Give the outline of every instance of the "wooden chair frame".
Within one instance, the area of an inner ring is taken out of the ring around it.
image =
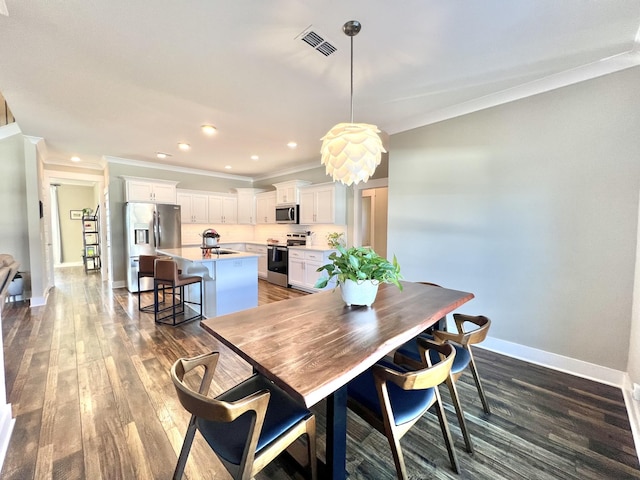
[[[433,343],[426,340],[430,344],[442,344],[446,342],[453,342],[459,345],[467,351],[470,359],[469,364],[485,413],[490,414],[490,408],[483,388],[480,379],[472,352],[471,345],[483,342],[488,334],[491,322],[486,316],[475,316],[460,314],[453,314],[454,319],[458,333],[435,330],[431,333],[434,339]],[[469,453],[473,453],[473,445],[455,383],[465,370],[456,373],[450,372],[449,377],[446,381],[452,400],[465,443],[466,449]],[[414,360],[396,351],[394,358],[395,363],[402,363],[410,365],[415,369],[419,366]],[[470,331],[465,331],[465,323],[471,323],[477,327]]]
[[[252,419],[248,437],[244,449],[242,459],[238,466],[218,457],[234,479],[249,480],[300,437],[306,434],[311,476],[313,480],[317,479],[316,448],[316,422],[314,414],[310,414],[287,431],[256,455],[256,449],[266,414],[270,396],[269,390],[261,390],[234,402],[221,401],[207,396],[219,358],[219,352],[212,352],[189,359],[183,358],[176,361],[171,368],[171,376],[180,402],[186,410],[192,414],[173,477],[174,480],[181,480],[197,427],[196,418],[219,422],[231,422],[247,412],[251,412]],[[184,383],[185,374],[200,366],[204,367],[204,374],[197,393]]]
[[[434,401],[425,409],[425,413],[434,404],[453,470],[458,474],[460,470],[450,431],[437,386],[448,378],[455,355],[455,349],[449,344],[437,345],[420,338],[417,339],[424,363],[419,369],[403,373],[399,372],[378,364],[372,367],[372,372],[382,411],[382,419],[349,396],[348,402],[349,408],[387,437],[391,449],[398,478],[407,480],[407,472],[401,447],[400,440],[423,415],[418,416],[414,419],[401,425],[396,425],[387,387],[387,382],[392,382],[404,390],[414,390],[434,388]],[[444,360],[432,367],[427,353],[428,349],[435,349],[444,356]]]

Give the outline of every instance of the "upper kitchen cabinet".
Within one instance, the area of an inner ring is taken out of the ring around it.
[[[324,183],[300,188],[300,224],[310,225],[311,224],[337,224],[342,225],[346,224],[346,188],[343,184],[335,183]]]
[[[299,191],[300,187],[311,184],[307,181],[295,180],[273,184],[276,189],[276,202],[278,205],[283,204],[300,204]]]
[[[216,224],[238,224],[238,201],[236,195],[226,194],[210,194],[208,197],[208,215],[209,223]]]
[[[125,183],[125,193],[127,202],[136,202],[134,201],[172,204],[176,204],[176,186],[178,182],[172,181],[123,176]]]
[[[204,224],[208,223],[208,194],[204,192],[193,192],[186,190],[177,190],[177,202],[181,207],[181,220],[183,224],[190,223]]]
[[[236,188],[237,196],[237,224],[247,224],[252,225],[257,222],[256,213],[256,195],[259,193],[264,191],[263,189],[249,188]]]
[[[270,191],[268,192],[260,193],[256,195],[256,224],[275,224],[276,191]]]

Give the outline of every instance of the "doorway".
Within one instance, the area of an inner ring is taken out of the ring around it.
[[[388,193],[387,178],[383,179],[371,180],[366,184],[355,186],[354,191],[354,230],[353,235],[354,241],[354,245],[359,245],[371,247],[380,255],[386,258],[387,250],[387,228],[388,206]]]
[[[75,241],[82,245],[82,234],[73,235],[72,230],[66,229],[62,224],[62,216],[66,223],[81,229],[82,220],[70,220],[77,217],[77,211],[87,207],[93,210],[100,209],[100,245],[106,245],[106,215],[102,214],[104,210],[104,201],[105,179],[101,171],[94,175],[90,174],[49,170],[45,170],[41,188],[43,204],[42,212],[43,216],[42,221],[43,235],[45,240],[44,257],[46,275],[45,282],[45,292],[55,285],[54,266],[70,265],[82,265],[82,249],[73,246]],[[80,203],[65,206],[58,204],[57,209],[58,217],[54,213],[54,203],[58,203],[55,194],[58,189],[67,189],[73,198],[73,193],[84,192]],[[101,277],[104,282],[108,277],[108,262],[102,262]],[[65,234],[70,236],[65,240]],[[68,251],[65,257],[64,250]],[[69,248],[64,249],[63,244]]]

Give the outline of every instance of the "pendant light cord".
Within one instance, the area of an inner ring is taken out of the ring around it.
[[[350,66],[351,74],[350,79],[351,83],[350,88],[350,123],[353,123],[353,90],[354,92],[353,83],[353,40],[354,42],[353,36],[350,37],[351,43],[351,51]]]

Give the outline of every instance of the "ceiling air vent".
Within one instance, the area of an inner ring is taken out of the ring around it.
[[[324,38],[315,32],[310,30],[308,30],[300,37],[303,41],[325,56],[329,56],[337,50],[333,45],[328,42],[324,40]]]

